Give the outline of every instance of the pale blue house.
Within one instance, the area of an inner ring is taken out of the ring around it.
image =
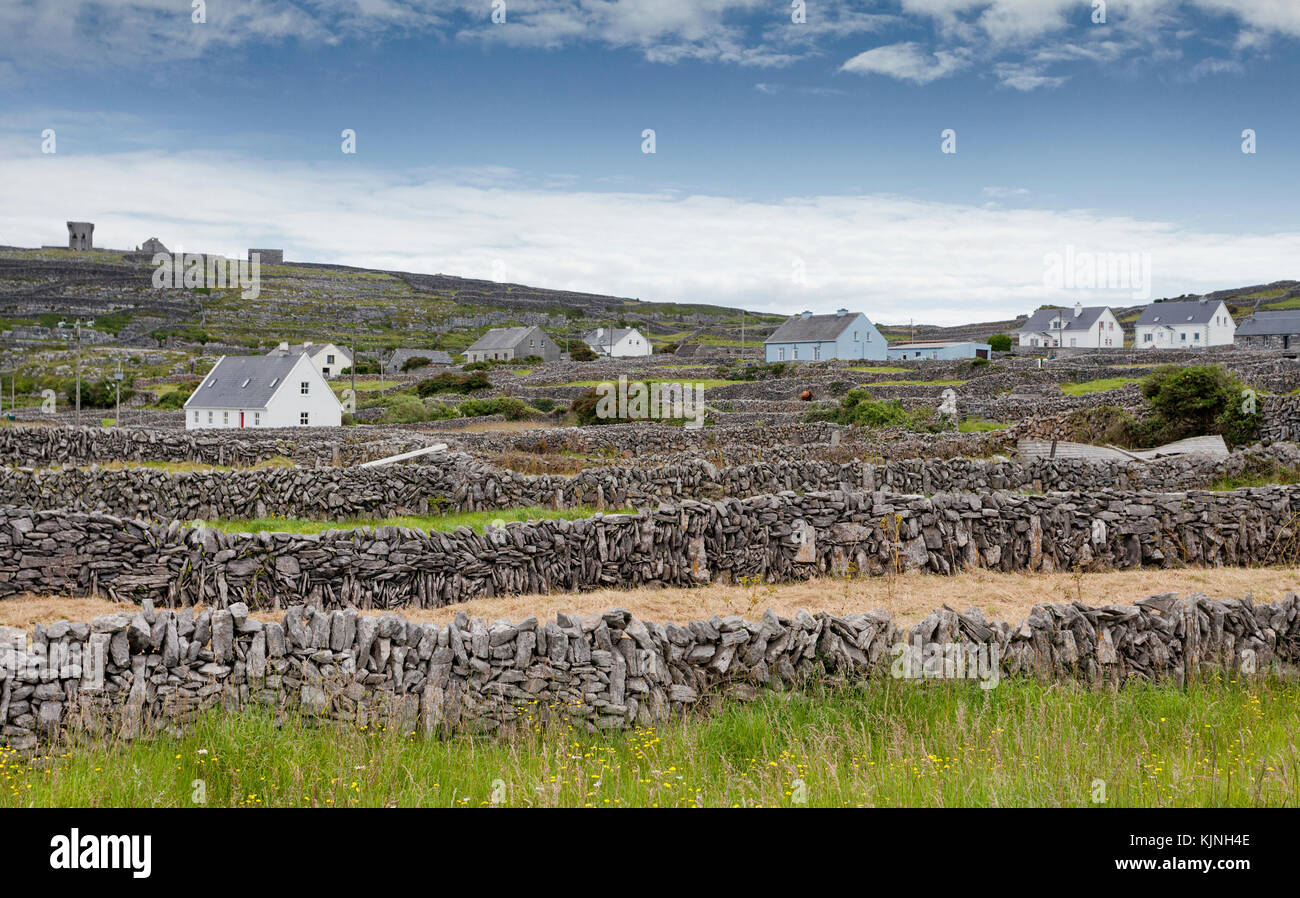
[[[887,353],[887,342],[883,336],[864,314],[841,309],[832,314],[815,315],[807,311],[789,319],[764,341],[766,363],[834,360],[885,360]]]

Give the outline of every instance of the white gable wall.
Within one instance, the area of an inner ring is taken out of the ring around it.
[[[186,429],[232,429],[260,427],[302,427],[302,413],[307,412],[307,426],[341,426],[342,407],[309,355],[302,354],[264,407],[232,408],[211,408],[192,404],[185,409]],[[302,394],[302,385],[307,382],[307,394]]]

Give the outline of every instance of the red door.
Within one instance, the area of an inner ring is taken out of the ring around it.
[[[240,414],[239,425],[241,429],[244,428],[244,413],[241,409]]]

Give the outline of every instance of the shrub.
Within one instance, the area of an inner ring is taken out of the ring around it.
[[[427,367],[433,362],[429,357],[419,356],[413,356],[408,358],[401,364],[401,371],[408,372],[417,368]]]
[[[904,427],[930,430],[935,427],[933,409],[927,415],[920,411],[915,415],[906,411],[898,400],[884,401],[873,400],[865,389],[856,388],[849,391],[839,403],[816,403],[804,417],[809,421],[823,421],[867,427]]]
[[[110,408],[115,406],[118,398],[116,381],[107,378],[92,382],[84,378],[80,382],[81,394],[81,407],[86,408]],[[77,399],[77,382],[75,378],[66,384],[65,391],[69,404],[75,406]],[[135,392],[124,382],[121,389],[120,399],[125,403]],[[188,399],[188,393],[184,398]]]
[[[1011,350],[1012,342],[1010,335],[1002,333],[990,335],[987,341],[993,351],[1007,352]]]
[[[556,404],[555,400],[547,397],[541,397],[533,401],[533,406],[543,412],[550,412],[555,408]]]
[[[423,402],[419,398],[408,395],[402,395],[395,398],[385,411],[381,420],[385,423],[414,423],[428,420],[428,410]]]
[[[576,361],[592,361],[598,358],[597,354],[581,339],[569,340],[568,350],[571,360]]]
[[[514,397],[501,397],[492,399],[469,399],[459,404],[458,409],[461,417],[474,417],[494,415],[502,415],[509,420],[517,420],[537,412],[522,400]]]
[[[1253,440],[1257,436],[1261,417],[1258,410],[1249,414],[1243,409],[1247,388],[1243,382],[1220,365],[1185,366],[1167,365],[1157,369],[1142,382],[1142,392],[1161,425],[1158,429],[1165,441],[1203,434],[1221,434],[1230,445],[1239,445]]]
[[[467,375],[460,375],[450,371],[444,371],[433,377],[419,381],[416,385],[416,391],[419,396],[425,397],[442,393],[466,393],[490,387],[490,381],[482,371],[477,370]]]
[[[602,418],[597,415],[597,404],[599,400],[596,389],[594,387],[585,391],[572,402],[571,409],[579,425],[583,426],[600,424],[615,423],[617,419],[611,418]]]

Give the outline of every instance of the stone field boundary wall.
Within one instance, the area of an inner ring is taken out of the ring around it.
[[[90,623],[62,621],[32,629],[0,628],[0,743],[28,752],[76,737],[130,738],[182,727],[209,709],[235,710],[251,706],[354,725],[400,727],[400,733],[495,733],[540,721],[575,724],[589,731],[651,725],[701,709],[724,696],[747,701],[761,691],[820,682],[836,685],[908,673],[914,678],[967,678],[972,689],[996,687],[1002,676],[1078,681],[1105,689],[1136,680],[1191,682],[1200,677],[1269,675],[1300,662],[1300,600],[1292,593],[1279,603],[1158,596],[1129,605],[1038,604],[1022,623],[988,622],[978,610],[935,612],[905,632],[884,612],[838,616],[800,612],[793,619],[766,612],[759,621],[715,617],[682,625],[643,622],[621,608],[588,617],[559,615],[552,622],[469,619],[463,612],[446,626],[409,621],[392,612],[377,616],[294,605],[272,623],[253,619],[244,604],[196,613],[194,608],[105,615]]]
[[[1081,493],[938,493],[931,497],[871,492],[786,493],[749,498],[665,504],[652,511],[491,527],[481,534],[463,527],[445,534],[391,526],[308,534],[274,533],[245,534],[91,514],[0,507],[0,597],[22,593],[105,595],[113,599],[173,606],[243,602],[254,608],[281,608],[305,602],[324,608],[438,607],[487,596],[650,586],[688,586],[747,576],[780,583],[820,576],[875,576],[913,569],[942,575],[969,568],[1021,571],[1180,566],[1295,564],[1300,556],[1300,487],[1273,486],[1225,492],[1162,493],[1098,490]]]
[[[1236,452],[1223,461],[1190,455],[1145,463],[1058,459],[1011,460],[919,459],[883,463],[782,460],[719,468],[707,461],[688,458],[661,465],[637,464],[592,468],[575,475],[530,475],[487,467],[467,454],[447,453],[424,457],[422,464],[366,468],[285,468],[175,473],[148,468],[110,469],[0,469],[0,495],[7,504],[48,510],[63,509],[163,521],[281,517],[331,520],[531,507],[612,509],[653,508],[662,501],[744,498],[785,491],[810,492],[832,490],[910,493],[1122,489],[1164,491],[1204,488],[1222,478],[1300,465],[1300,445],[1282,443]]]

